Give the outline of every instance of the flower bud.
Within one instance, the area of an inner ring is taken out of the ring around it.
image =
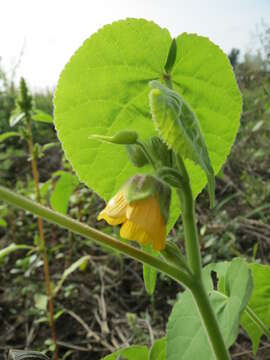
[[[89,136],[89,139],[95,139],[100,141],[123,145],[128,144],[135,144],[138,138],[138,133],[134,131],[130,131],[124,130],[117,133],[113,136],[106,136],[94,134]]]
[[[132,163],[137,167],[142,167],[149,163],[149,162],[142,149],[142,148],[135,144],[128,144],[130,145],[126,145],[126,151],[127,149],[128,156]]]

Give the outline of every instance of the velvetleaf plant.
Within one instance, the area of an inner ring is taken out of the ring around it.
[[[55,125],[64,150],[79,178],[109,203],[99,216],[113,225],[130,223],[128,229],[122,232],[123,237],[140,242],[142,249],[121,241],[15,194],[4,188],[0,187],[0,198],[72,231],[113,248],[143,263],[147,290],[153,294],[155,282],[155,271],[161,271],[183,285],[186,289],[174,306],[168,324],[165,338],[157,340],[149,350],[146,346],[132,346],[118,351],[104,358],[108,360],[123,358],[131,360],[230,359],[229,348],[236,339],[240,323],[250,336],[255,354],[262,334],[269,336],[270,317],[264,315],[269,307],[267,296],[270,292],[270,286],[266,279],[270,267],[254,263],[249,265],[244,259],[237,258],[230,262],[210,264],[202,270],[198,237],[195,219],[195,198],[207,183],[211,206],[214,206],[214,176],[224,163],[236,136],[241,112],[241,97],[229,62],[225,54],[207,38],[192,34],[183,34],[172,40],[168,31],[151,22],[140,19],[128,19],[107,25],[89,38],[73,56],[61,74],[55,96]],[[178,244],[154,238],[156,229],[152,229],[158,216],[167,226],[167,233],[181,213],[185,235],[185,257],[181,252]],[[166,189],[168,195],[161,201],[155,187]],[[211,277],[213,270],[218,276],[218,287],[214,287]],[[150,179],[147,189],[142,185]],[[150,223],[145,223],[145,215]]]

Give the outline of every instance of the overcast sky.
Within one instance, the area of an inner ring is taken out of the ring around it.
[[[151,0],[42,0],[3,0],[1,4],[0,23],[0,56],[5,69],[10,71],[18,61],[22,49],[23,51],[20,65],[17,71],[18,76],[24,76],[33,89],[55,86],[59,75],[63,67],[73,53],[87,37],[107,23],[128,17],[140,17],[153,20],[163,27],[167,27],[173,36],[177,35],[185,31],[207,36],[227,52],[233,47],[240,48],[243,53],[255,44],[252,35],[262,20],[270,24],[270,0]]]

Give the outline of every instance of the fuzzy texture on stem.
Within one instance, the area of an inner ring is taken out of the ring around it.
[[[69,217],[56,212],[37,203],[13,192],[2,186],[0,186],[0,199],[1,199],[15,206],[30,212],[48,221],[66,229],[95,241],[106,246],[108,246],[142,263],[144,263],[160,271],[165,273],[172,278],[186,287],[190,288],[193,282],[190,275],[174,266],[171,265],[162,260],[147,253],[139,249],[129,245],[93,228],[79,222]]]

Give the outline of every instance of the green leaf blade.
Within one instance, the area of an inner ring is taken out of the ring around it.
[[[51,196],[50,201],[51,207],[55,210],[63,214],[66,214],[68,209],[68,203],[71,195],[78,185],[79,182],[76,176],[66,172],[62,172],[60,177],[56,184]]]
[[[146,346],[132,346],[127,348],[121,349],[103,358],[103,360],[148,360],[148,350]]]
[[[254,289],[250,300],[248,304],[250,308],[256,315],[265,325],[266,328],[270,329],[270,280],[270,266],[259,264],[253,263],[248,265],[252,273],[254,284]],[[245,311],[241,319],[241,324],[250,337],[252,341],[253,353],[256,354],[263,331],[249,316]]]
[[[47,123],[49,124],[53,124],[53,117],[49,114],[40,110],[37,110],[35,114],[31,116],[34,121]]]
[[[164,338],[157,340],[156,340],[151,348],[149,355],[149,359],[147,360],[166,360],[166,339],[164,336]]]

